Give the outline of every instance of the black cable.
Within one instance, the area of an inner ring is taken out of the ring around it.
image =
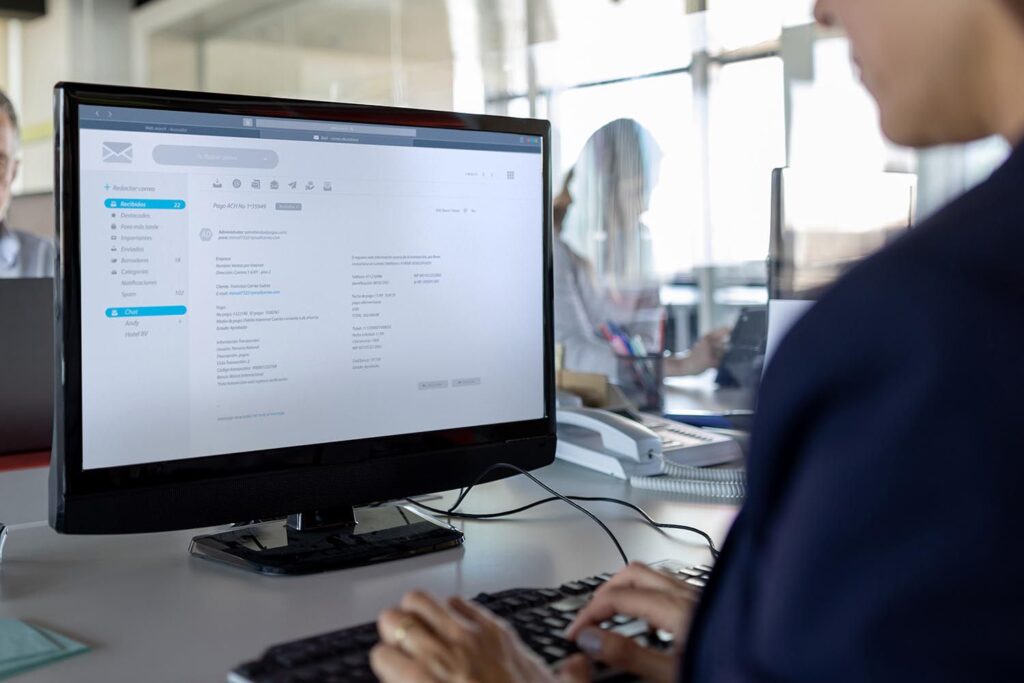
[[[453,513],[469,493],[483,478],[496,469],[511,469],[529,478],[536,484],[554,496],[556,500],[561,500],[588,516],[609,536],[623,560],[624,564],[628,565],[629,559],[615,535],[600,519],[584,507],[574,502],[548,486],[527,471],[515,465],[507,463],[496,463],[487,468],[467,487],[461,492],[454,503],[447,512],[438,510],[436,513],[454,517],[461,517],[461,513]],[[407,499],[414,504],[425,509],[431,509],[423,504]]]
[[[437,509],[407,497],[407,501],[430,512],[451,517],[472,520],[484,520],[513,515],[550,502],[561,500],[582,511],[599,524],[612,539],[624,560],[628,562],[625,554],[613,533],[598,519],[586,509],[573,503],[574,500],[611,503],[627,507],[639,513],[646,523],[657,529],[673,529],[687,531],[701,536],[705,541],[713,558],[717,559],[719,554],[712,538],[703,530],[685,525],[657,522],[639,506],[624,500],[604,497],[564,496],[546,485],[531,474],[514,465],[499,463],[484,470],[467,488],[461,489],[455,503],[447,510]],[[554,495],[511,510],[494,513],[460,513],[454,512],[468,495],[470,490],[492,471],[502,467],[512,469],[526,476],[543,488]]]
[[[579,501],[612,503],[630,508],[641,515],[645,523],[657,529],[670,529],[686,531],[699,535],[703,538],[713,558],[718,559],[719,552],[712,538],[705,532],[698,528],[685,525],[657,522],[644,510],[636,505],[620,499],[601,497],[575,496],[569,495],[565,498]],[[405,499],[410,503],[435,514],[463,519],[484,521],[513,515],[550,502],[562,500],[553,496],[510,510],[493,513],[459,513],[432,507],[410,498]]]
[[[641,508],[631,503],[618,499],[599,497],[570,496],[566,497],[547,487],[532,475],[513,465],[507,466],[527,475],[534,481],[556,496],[558,498],[548,498],[514,510],[503,513],[493,513],[484,517],[475,517],[479,519],[485,519],[491,517],[499,517],[524,511],[538,505],[555,500],[567,498],[573,500],[608,502],[628,507],[639,513],[647,523],[656,528],[669,528],[692,532],[702,537],[707,543],[712,556],[717,559],[718,551],[711,537],[705,531],[690,526],[656,522]],[[486,469],[468,488],[462,489],[454,504],[448,509],[449,514],[455,511],[471,490],[487,474],[499,465]]]

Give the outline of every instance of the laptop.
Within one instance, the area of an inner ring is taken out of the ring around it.
[[[0,454],[47,450],[51,447],[54,384],[53,379],[54,356],[53,341],[54,329],[53,280],[49,278],[33,279],[0,279],[0,370],[3,374],[0,378]]]

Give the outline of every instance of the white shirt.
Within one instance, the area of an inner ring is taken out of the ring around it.
[[[26,232],[9,229],[4,223],[0,222],[0,278],[30,278],[53,277],[55,266],[55,250],[52,242]]]
[[[597,281],[589,263],[573,251],[557,234],[553,241],[555,342],[564,346],[564,369],[602,374],[614,379],[617,373],[617,361],[615,355],[607,341],[599,336],[599,327],[605,322],[618,320],[620,313]]]

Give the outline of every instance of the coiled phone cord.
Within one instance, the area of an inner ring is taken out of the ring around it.
[[[634,476],[629,479],[631,486],[640,489],[684,495],[707,500],[711,502],[725,502],[734,503],[742,500],[745,496],[746,478],[744,470],[735,468],[721,469],[702,468],[687,466],[665,461],[663,465],[663,474],[659,476]]]

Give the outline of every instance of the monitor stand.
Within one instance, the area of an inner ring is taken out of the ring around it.
[[[287,575],[308,574],[399,559],[460,546],[465,538],[461,531],[410,506],[391,505],[354,509],[350,507],[308,512],[289,516],[286,522],[281,520],[252,524],[221,533],[197,536],[192,539],[190,551],[193,555],[268,575]]]

